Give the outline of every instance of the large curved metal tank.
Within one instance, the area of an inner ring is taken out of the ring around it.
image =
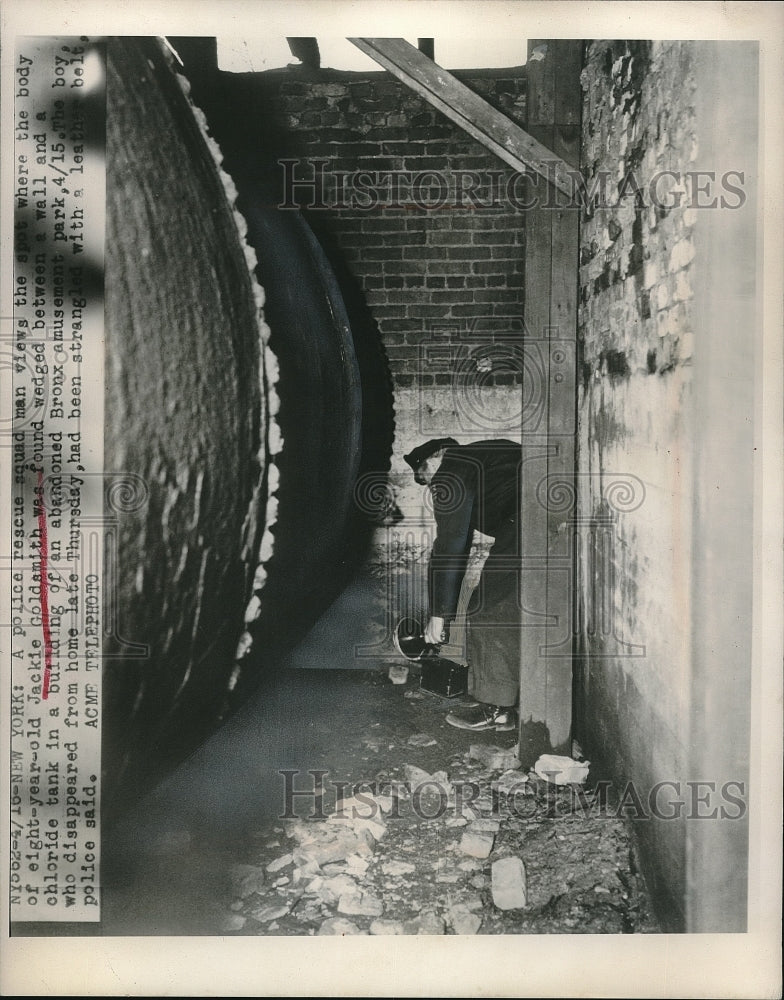
[[[243,208],[258,255],[264,293],[254,277],[255,255],[241,236],[245,224],[233,208],[234,185],[217,167],[216,154],[161,45],[154,40],[118,39],[108,42],[105,465],[115,478],[135,487],[122,505],[107,508],[115,626],[104,670],[104,800],[110,818],[206,737],[336,595],[355,551],[357,519],[351,496],[362,461],[362,397],[359,368],[341,291],[319,244],[298,215],[267,212],[245,187]]]

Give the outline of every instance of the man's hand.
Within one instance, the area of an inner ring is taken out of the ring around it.
[[[439,645],[445,641],[445,635],[444,618],[440,617],[431,617],[428,622],[425,630],[424,637],[426,643],[434,645]]]

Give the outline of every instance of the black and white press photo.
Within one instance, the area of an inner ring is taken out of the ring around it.
[[[134,12],[88,3],[69,12],[10,2],[3,13],[2,329],[4,570],[3,639],[5,982],[15,993],[337,995],[637,996],[769,996],[779,989],[780,879],[781,518],[780,81],[782,10],[736,4],[338,3],[140,3]],[[45,982],[30,962],[44,950],[58,959]]]

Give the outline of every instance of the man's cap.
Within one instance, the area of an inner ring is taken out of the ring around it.
[[[426,442],[414,449],[408,454],[404,455],[404,459],[414,471],[425,461],[434,454],[444,448],[454,446],[458,446],[458,441],[451,437],[432,439]]]

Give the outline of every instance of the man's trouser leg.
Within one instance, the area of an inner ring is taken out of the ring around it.
[[[520,650],[519,568],[515,564],[513,545],[498,551],[498,542],[503,540],[497,539],[485,563],[479,583],[473,594],[468,611],[467,657],[470,670],[470,693],[480,702],[509,707],[517,704],[519,692]]]

